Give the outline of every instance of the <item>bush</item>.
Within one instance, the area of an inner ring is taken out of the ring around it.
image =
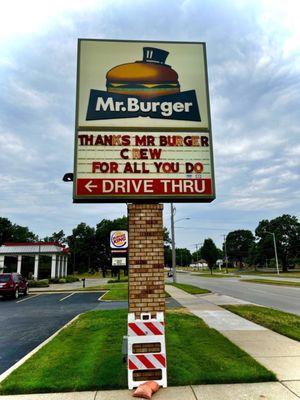
[[[67,282],[65,278],[60,278],[58,282],[58,283],[63,284],[61,283],[66,283]]]
[[[59,278],[51,278],[50,281],[50,283],[56,283],[54,284],[59,283]]]
[[[67,275],[69,276],[65,277],[67,283],[70,283],[79,281],[79,278],[72,275]]]
[[[121,277],[120,280],[116,279],[112,280],[108,280],[107,283],[117,283],[128,282],[128,277]]]
[[[47,279],[43,279],[41,280],[29,280],[28,283],[29,287],[49,287],[49,280]]]

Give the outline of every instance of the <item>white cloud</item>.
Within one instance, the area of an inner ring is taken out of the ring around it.
[[[178,230],[177,243],[181,246],[199,241],[202,234],[193,227],[210,226],[217,230],[208,232],[220,244],[222,240],[220,228],[226,230],[240,227],[253,229],[260,219],[277,216],[281,213],[299,214],[298,176],[300,163],[299,129],[300,123],[300,97],[299,25],[299,2],[287,0],[283,3],[276,0],[227,0],[218,2],[200,0],[173,1],[105,0],[98,1],[64,0],[22,1],[13,0],[2,5],[0,20],[0,39],[4,50],[0,58],[1,101],[0,116],[0,169],[5,188],[1,188],[0,211],[15,222],[25,224],[41,235],[47,235],[62,228],[68,232],[78,223],[83,221],[93,225],[103,218],[115,218],[126,213],[126,205],[72,204],[72,185],[61,183],[62,174],[72,169],[74,125],[76,50],[77,37],[117,38],[207,41],[207,49],[217,187],[217,200],[210,204],[176,204],[178,218],[189,216],[191,221],[185,221],[183,226],[189,226],[189,230]],[[169,206],[165,204],[165,224],[169,221]],[[22,187],[22,197],[19,196],[18,187]]]

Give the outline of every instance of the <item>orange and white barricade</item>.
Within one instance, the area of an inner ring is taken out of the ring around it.
[[[132,389],[147,381],[134,380],[134,371],[157,370],[161,370],[160,379],[151,379],[158,383],[160,386],[167,387],[167,365],[165,339],[165,334],[164,313],[161,312],[156,313],[156,318],[151,318],[151,313],[141,313],[141,319],[135,319],[135,313],[128,313],[128,385],[129,389]],[[145,348],[150,345],[154,346],[159,350],[148,352],[141,352],[134,351],[134,345],[144,345]]]

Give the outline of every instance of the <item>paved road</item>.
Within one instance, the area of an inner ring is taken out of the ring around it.
[[[193,275],[181,273],[183,274],[177,274],[178,282],[181,283],[187,283],[204,288],[208,289],[214,292],[227,295],[251,302],[300,315],[300,288],[278,286],[241,282],[236,278],[205,278]]]

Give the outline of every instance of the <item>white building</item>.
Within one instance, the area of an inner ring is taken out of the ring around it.
[[[22,256],[29,256],[34,257],[34,265],[33,278],[38,280],[39,274],[39,260],[40,256],[47,256],[51,257],[51,278],[56,278],[65,277],[67,274],[68,257],[69,249],[55,242],[48,242],[50,243],[43,242],[29,243],[4,243],[0,248],[0,273],[5,271],[5,257],[8,256],[17,258],[17,268],[16,272],[22,273]]]
[[[199,269],[203,270],[208,268],[208,264],[207,264],[206,260],[202,259],[201,260],[194,262],[191,264],[190,263],[190,267],[197,269]]]

